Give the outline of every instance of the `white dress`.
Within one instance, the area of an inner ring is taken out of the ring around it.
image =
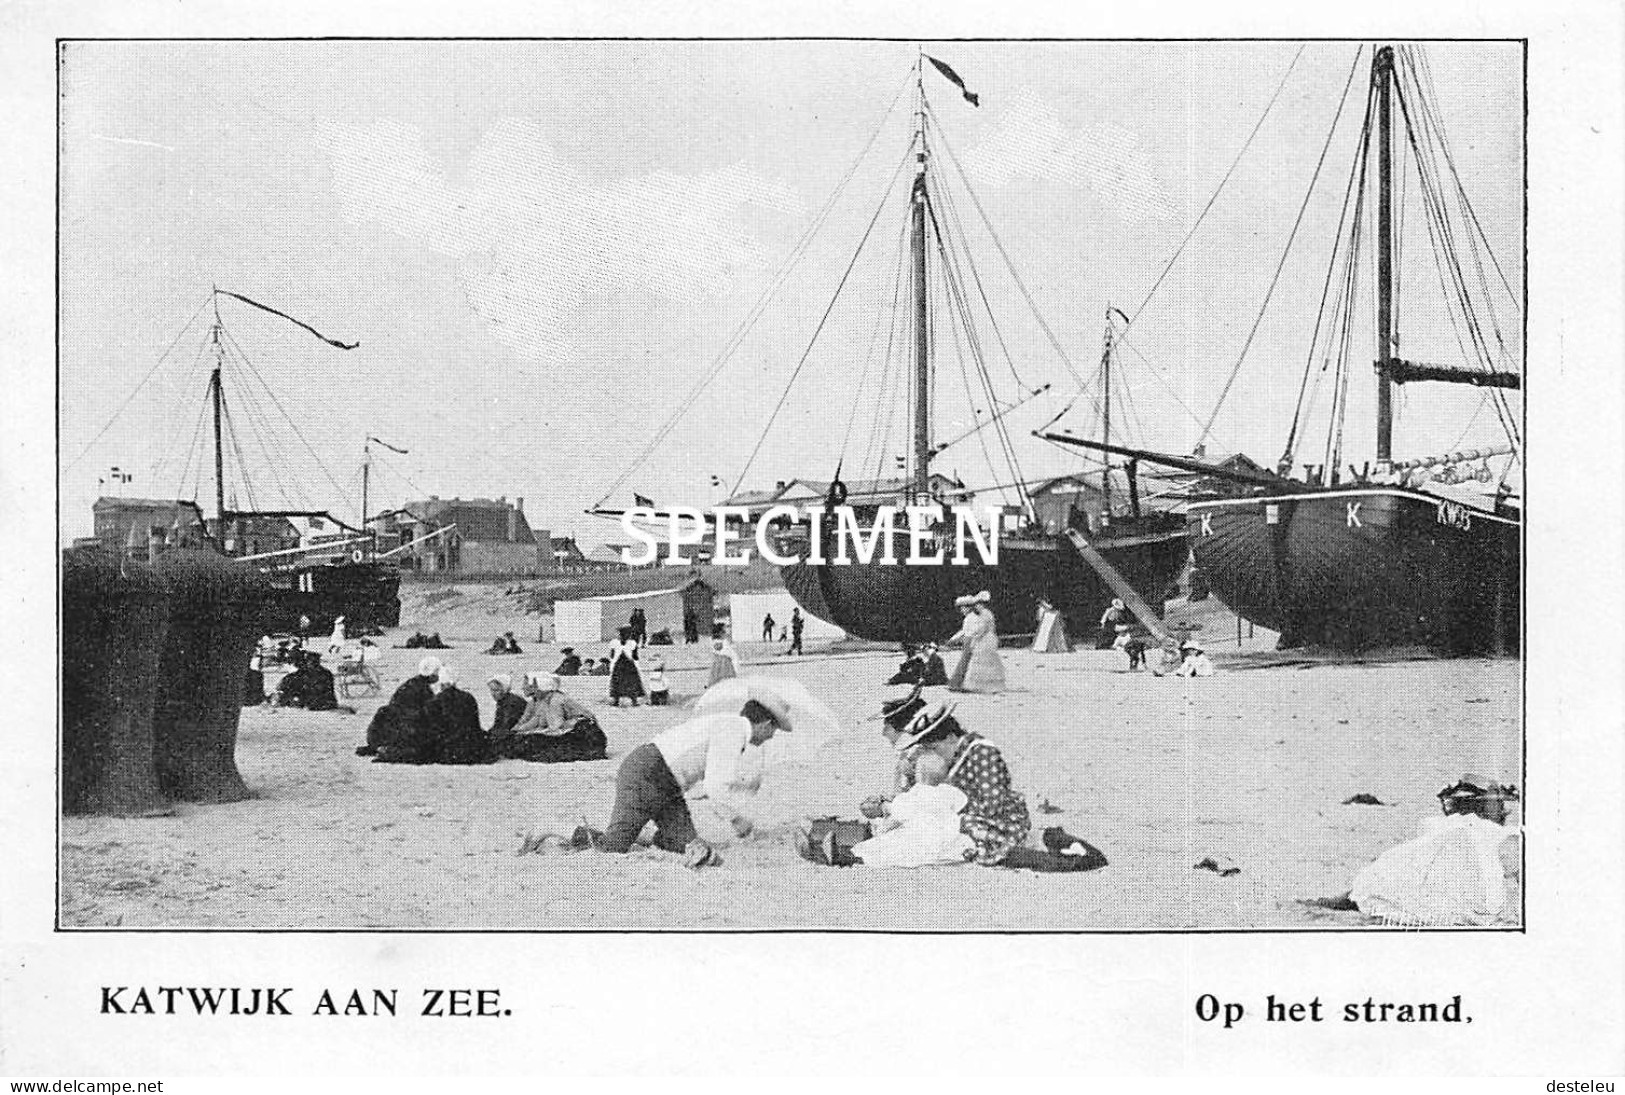
[[[968,802],[964,792],[947,783],[934,786],[919,784],[892,800],[889,813],[892,819],[900,823],[899,827],[873,837],[854,846],[852,851],[865,865],[913,867],[941,864],[966,863],[966,853],[974,848],[973,842],[960,829],[960,813]]]
[[[1387,850],[1358,874],[1349,895],[1361,911],[1389,923],[1414,926],[1486,925],[1515,919],[1518,912],[1514,895],[1509,893],[1501,853],[1507,842],[1519,840],[1519,831],[1470,814],[1425,818],[1416,838]]]

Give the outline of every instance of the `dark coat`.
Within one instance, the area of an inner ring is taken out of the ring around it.
[[[434,695],[430,678],[415,674],[400,685],[388,703],[376,711],[367,731],[366,750],[371,753],[383,747],[410,746],[414,749],[427,737],[428,725],[426,709]]]
[[[502,694],[496,701],[496,711],[490,733],[495,736],[508,731],[520,721],[527,709],[527,704],[524,698],[510,691]]]
[[[573,654],[564,656],[554,673],[560,676],[578,676],[581,668],[581,658]]]
[[[472,695],[454,686],[448,686],[430,700],[426,709],[430,738],[427,761],[448,764],[471,764],[488,762],[491,758],[488,738],[480,723],[478,704]]]

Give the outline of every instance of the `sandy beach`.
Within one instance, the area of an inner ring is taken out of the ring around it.
[[[61,922],[64,927],[530,930],[652,929],[1023,930],[1150,930],[1345,927],[1366,923],[1361,915],[1305,909],[1296,899],[1343,893],[1357,870],[1439,811],[1434,794],[1466,771],[1520,784],[1519,665],[1515,660],[1407,660],[1320,664],[1210,640],[1220,671],[1212,679],[1162,679],[1130,672],[1114,650],[1047,654],[1007,648],[1008,693],[958,697],[961,720],[1000,745],[1033,812],[1034,834],[1056,824],[1102,848],[1111,866],[1087,875],[1048,875],[972,866],[917,869],[816,867],[796,857],[791,836],[796,815],[853,815],[863,795],[886,788],[893,759],[872,720],[897,656],[884,651],[777,656],[778,647],[740,643],[747,672],[794,676],[841,715],[839,733],[798,739],[774,756],[762,804],[767,821],[749,841],[725,843],[723,867],[694,873],[655,853],[619,857],[593,852],[559,856],[515,855],[524,837],[607,819],[619,758],[683,716],[682,708],[609,708],[606,678],[576,678],[569,690],[594,707],[610,741],[610,760],[555,766],[512,761],[477,767],[382,766],[354,754],[372,712],[415,667],[420,652],[397,647],[410,627],[384,637],[381,695],[353,700],[357,714],[245,708],[236,757],[254,798],[223,806],[180,805],[164,817],[68,817],[62,822]],[[440,653],[491,713],[486,674],[552,668],[557,647],[530,643],[521,657],[482,654],[489,637],[447,635],[456,648]],[[702,690],[704,648],[662,647],[677,705]],[[1192,866],[1206,856],[1230,858],[1241,872],[1225,878]],[[1343,805],[1362,791],[1385,806]]]

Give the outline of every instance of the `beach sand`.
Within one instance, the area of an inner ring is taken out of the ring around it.
[[[64,927],[197,927],[231,929],[769,929],[1059,931],[1346,927],[1367,923],[1361,915],[1304,908],[1296,899],[1341,894],[1361,867],[1439,812],[1435,794],[1467,771],[1521,785],[1519,662],[1512,660],[1300,661],[1265,652],[1231,653],[1212,640],[1220,672],[1209,680],[1162,679],[1124,672],[1125,658],[1114,650],[1048,654],[1006,648],[1007,694],[951,697],[944,688],[927,690],[933,701],[958,700],[960,720],[999,744],[1033,813],[1035,845],[1044,826],[1058,825],[1103,849],[1111,865],[1092,874],[1046,875],[969,865],[920,869],[819,867],[797,858],[791,837],[796,814],[854,815],[862,797],[888,789],[893,758],[872,720],[898,655],[876,651],[788,658],[759,643],[739,643],[748,673],[794,676],[842,716],[841,731],[817,740],[806,734],[779,751],[763,792],[773,818],[750,840],[722,845],[723,867],[693,873],[660,854],[515,855],[524,837],[607,820],[618,762],[633,748],[684,717],[681,708],[609,708],[606,678],[576,678],[567,689],[594,707],[610,741],[610,760],[554,766],[511,761],[475,767],[380,765],[355,755],[372,712],[414,668],[421,652],[386,645],[380,664],[383,694],[354,700],[357,714],[245,708],[236,757],[254,798],[223,806],[178,805],[170,815],[145,818],[66,817],[61,824],[61,922]],[[485,656],[487,634],[448,638],[458,649],[436,653],[456,667],[489,723],[492,703],[481,682],[489,672],[552,668],[557,647],[527,644],[523,657]],[[664,655],[676,702],[702,690],[707,649],[678,646],[645,652]],[[1226,878],[1192,866],[1205,857],[1228,857],[1241,871]],[[1343,805],[1360,792],[1377,796],[1385,806]],[[409,627],[379,641],[399,644]]]

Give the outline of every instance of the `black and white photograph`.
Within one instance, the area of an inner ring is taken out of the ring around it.
[[[1098,958],[1113,973],[1078,1008],[1185,1053],[1185,1065],[1124,1040],[1099,1054],[1134,1072],[1179,1072],[1235,1036],[1252,1068],[1358,1072],[1352,1048],[1282,1049],[1269,1030],[1345,1034],[1392,1067],[1440,1068],[1443,1041],[1507,1039],[1529,995],[1491,993],[1497,967],[1522,985],[1556,938],[1619,916],[1618,654],[1618,433],[1554,420],[1559,408],[1618,409],[1620,382],[1587,396],[1620,329],[1616,282],[1541,266],[1595,208],[1597,247],[1621,221],[1574,165],[1586,132],[1618,144],[1619,106],[1554,122],[1551,49],[1513,25],[1359,20],[1338,28],[1092,34],[1076,20],[1017,33],[676,33],[668,21],[587,34],[480,25],[339,35],[63,27],[33,45],[50,49],[50,200],[49,281],[17,288],[49,330],[26,354],[27,512],[41,515],[15,636],[57,689],[23,768],[31,849],[9,935],[69,963],[70,1019],[174,1014],[346,1016],[405,1031],[401,1013],[482,1018],[472,1043],[574,1014],[544,999],[548,969],[589,995],[694,976],[697,1009],[783,967],[764,1016],[833,1007],[848,987],[914,1015],[968,970],[954,1011],[1048,1016],[1019,1045],[1061,1044],[1058,1004]],[[1619,986],[1558,1048],[1618,1069]],[[258,988],[168,989],[154,957],[187,955],[197,983]],[[308,1065],[333,1072],[349,1059],[324,1032]],[[435,1051],[416,1037],[396,1063],[430,1075]],[[1235,982],[1259,953],[1293,976]],[[831,1032],[876,1029],[859,1003]],[[56,1071],[113,1066],[70,1051]],[[558,1054],[613,1069],[585,1042]]]
[[[1518,42],[67,42],[62,43],[61,481],[64,554],[61,923],[66,927],[1064,931],[1520,926],[1524,47]]]

